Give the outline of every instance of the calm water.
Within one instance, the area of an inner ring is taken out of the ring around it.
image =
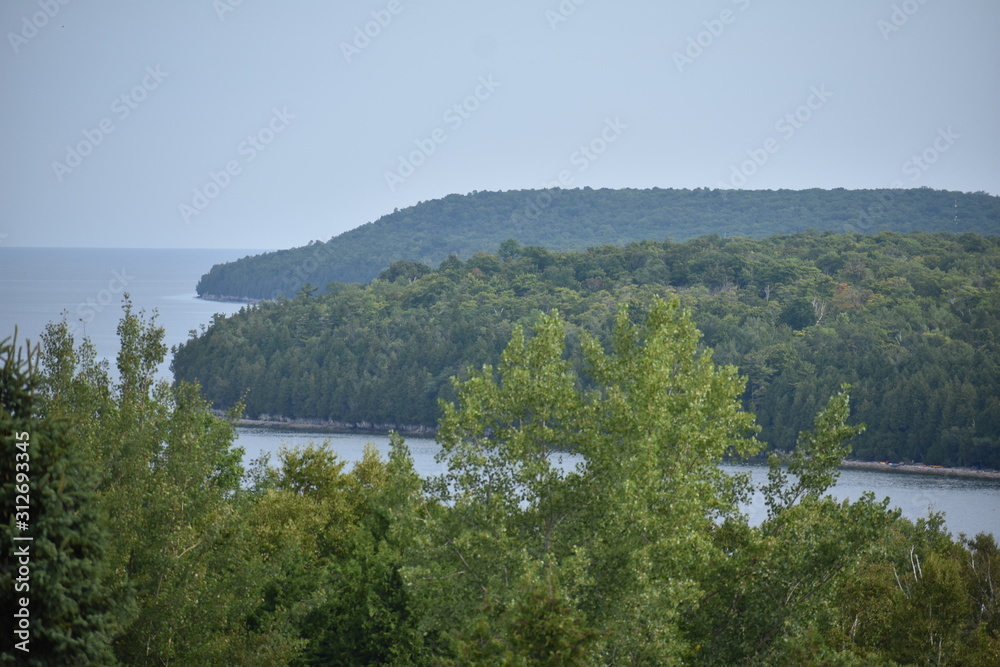
[[[195,297],[195,283],[212,265],[259,252],[242,250],[27,249],[0,247],[0,339],[11,335],[17,324],[20,338],[36,340],[48,322],[61,319],[63,312],[79,334],[86,333],[94,342],[100,355],[113,362],[118,349],[116,331],[123,293],[129,292],[136,309],[158,310],[158,323],[165,328],[168,347],[186,341],[189,331],[210,323],[214,313],[236,313],[241,305],[201,301]],[[867,490],[874,491],[878,499],[888,496],[910,518],[924,517],[929,510],[944,511],[950,531],[971,534],[986,530],[1000,536],[1000,483],[862,471],[843,471],[832,495],[840,499],[854,499]],[[292,447],[329,437],[332,448],[346,461],[358,461],[366,441],[375,444],[384,456],[388,453],[388,437],[381,436],[334,435],[242,428],[238,432],[238,444],[245,448],[248,461],[264,452],[276,453],[283,443]],[[443,470],[433,459],[438,449],[433,439],[407,438],[418,473],[427,477]],[[764,516],[763,504],[757,501],[748,511],[756,521]],[[170,379],[167,360],[159,369],[161,378]],[[757,479],[767,474],[763,467],[749,467]]]
[[[877,501],[890,497],[890,505],[899,508],[906,517],[912,519],[925,518],[930,511],[945,513],[947,528],[956,536],[961,532],[971,536],[981,532],[990,532],[1000,537],[1000,482],[857,470],[842,470],[837,484],[831,489],[830,494],[839,500],[855,500],[868,490],[874,492]],[[316,433],[294,430],[238,428],[238,444],[245,449],[247,461],[269,453],[273,464],[281,447],[297,447],[326,441],[342,460],[352,462],[360,460],[366,443],[373,443],[384,458],[389,454],[388,436]],[[434,440],[426,438],[406,438],[406,444],[410,448],[416,472],[425,477],[444,473],[445,467],[434,460],[440,448]],[[763,465],[727,465],[722,468],[731,473],[750,471],[757,486],[766,483],[767,468]],[[762,496],[758,494],[747,511],[752,523],[757,524],[767,516]],[[572,468],[581,459],[566,455],[560,463],[567,468]]]
[[[231,261],[260,251],[238,250],[189,250],[0,248],[0,339],[12,335],[17,324],[19,340],[27,338],[37,342],[47,323],[61,320],[64,313],[77,338],[90,337],[101,356],[109,359],[113,368],[118,349],[117,329],[124,293],[129,293],[135,310],[158,311],[157,323],[165,328],[165,342],[169,348],[185,341],[190,331],[210,322],[213,314],[238,312],[240,304],[203,301],[196,298],[195,287],[200,277],[216,263]],[[170,380],[169,358],[159,367],[159,377]]]

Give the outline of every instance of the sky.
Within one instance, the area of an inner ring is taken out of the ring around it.
[[[0,8],[0,247],[286,248],[327,239],[403,207],[455,193],[552,187],[789,189],[923,187],[1000,195],[1000,4],[994,0],[701,0],[507,0],[498,3],[475,0],[188,0],[164,1],[4,0]]]

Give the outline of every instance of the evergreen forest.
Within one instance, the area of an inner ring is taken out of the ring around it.
[[[868,426],[853,442],[857,458],[1000,469],[1000,236],[881,232],[877,234],[814,232],[764,238],[706,236],[684,242],[645,242],[594,247],[582,252],[557,252],[508,240],[494,253],[477,253],[464,261],[452,255],[435,268],[407,260],[395,261],[368,285],[332,283],[322,292],[306,284],[295,297],[248,306],[230,317],[220,316],[176,351],[173,368],[178,381],[198,382],[215,409],[228,410],[241,403],[245,416],[255,419],[295,419],[344,428],[413,430],[433,429],[442,415],[438,402],[457,398],[450,377],[468,378],[470,370],[497,364],[515,329],[558,309],[573,342],[588,334],[608,344],[620,306],[627,303],[633,321],[640,322],[658,297],[677,298],[689,310],[701,333],[700,348],[712,349],[716,362],[737,367],[746,381],[739,398],[744,409],[755,414],[767,449],[792,450],[798,434],[844,382],[853,385],[852,423]],[[583,389],[587,389],[587,360],[571,346],[567,358]]]
[[[885,231],[995,235],[1000,232],[1000,197],[979,193],[949,192],[929,189],[821,190],[625,189],[587,189],[526,190],[456,194],[401,209],[322,242],[314,241],[307,246],[261,254],[213,267],[197,284],[198,295],[220,298],[255,300],[295,296],[306,283],[322,287],[331,282],[369,282],[394,261],[407,260],[435,266],[452,254],[465,259],[479,251],[496,252],[503,241],[513,237],[523,244],[561,251],[650,240],[682,241],[705,235],[762,237],[810,231],[875,233]]]

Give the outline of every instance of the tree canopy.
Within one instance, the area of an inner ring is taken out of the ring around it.
[[[921,231],[994,235],[1000,232],[1000,198],[983,193],[964,193],[921,189],[879,190],[767,190],[601,189],[581,188],[456,194],[401,209],[329,239],[290,249],[266,253],[215,266],[198,282],[198,294],[233,299],[272,299],[278,296],[295,297],[306,283],[322,287],[331,282],[367,282],[399,259],[435,266],[452,254],[465,259],[478,252],[497,252],[505,241],[513,237],[521,244],[541,246],[553,251],[584,250],[592,246],[663,240],[683,241],[705,235],[757,237],[805,232],[809,230],[864,233]]]
[[[749,379],[741,399],[762,426],[760,437],[771,449],[790,450],[814,413],[845,383],[853,385],[855,419],[868,427],[855,441],[855,455],[868,460],[908,460],[934,464],[1000,467],[1000,342],[1000,244],[995,236],[881,233],[877,234],[798,234],[765,239],[704,237],[685,242],[647,242],[561,253],[508,241],[497,255],[480,253],[464,261],[452,256],[433,271],[405,262],[391,266],[369,285],[331,284],[325,294],[260,304],[228,317],[218,316],[211,327],[179,348],[173,367],[178,380],[199,381],[216,408],[226,409],[243,399],[248,417],[304,419],[345,428],[432,428],[441,416],[436,399],[456,397],[448,378],[463,375],[467,366],[496,365],[515,327],[556,308],[568,322],[571,339],[586,332],[604,342],[611,341],[618,304],[631,304],[632,317],[643,317],[656,296],[676,295],[691,312],[718,362],[735,366]],[[579,373],[585,362],[581,352],[570,352],[569,361]]]
[[[651,297],[645,308],[616,304],[608,338],[584,331],[554,309],[515,326],[497,364],[474,367],[453,381],[452,398],[442,401],[438,437],[445,474],[421,481],[403,440],[393,434],[388,461],[371,448],[350,468],[324,444],[279,451],[275,465],[263,457],[244,472],[230,422],[212,416],[194,384],[169,387],[152,379],[163,352],[161,329],[125,304],[117,378],[61,325],[49,327],[38,364],[28,368],[0,344],[0,428],[6,455],[0,473],[5,499],[17,488],[16,454],[26,428],[31,436],[33,534],[41,547],[31,575],[37,649],[28,664],[454,665],[731,664],[919,664],[994,665],[1000,657],[1000,618],[993,573],[1000,558],[992,535],[951,537],[936,515],[912,523],[869,494],[840,504],[825,494],[860,427],[848,425],[849,387],[839,387],[820,408],[787,466],[773,456],[768,483],[756,490],[747,474],[728,475],[717,465],[724,456],[749,456],[761,448],[753,416],[741,406],[745,379],[701,345],[690,309],[677,296]],[[12,607],[11,512],[4,507],[0,600]],[[755,489],[771,510],[763,521],[751,524],[743,505]],[[557,460],[561,451],[580,461],[571,468]],[[5,643],[0,662],[17,657]]]
[[[0,662],[33,665],[106,664],[113,659],[111,643],[129,609],[128,601],[111,586],[110,557],[112,539],[103,509],[95,500],[97,468],[77,447],[73,424],[63,416],[42,413],[36,395],[39,383],[37,347],[19,348],[16,339],[0,340],[0,447],[3,453],[0,475],[0,602],[8,626],[3,630]]]

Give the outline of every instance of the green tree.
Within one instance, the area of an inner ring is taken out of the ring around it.
[[[769,456],[768,484],[765,490],[765,502],[772,517],[805,498],[819,499],[839,476],[838,466],[850,452],[849,440],[864,431],[865,427],[848,425],[850,386],[845,384],[838,393],[831,398],[824,409],[816,417],[814,429],[800,435],[797,445],[789,456],[787,471],[795,477],[792,483],[783,468],[783,459],[775,452]]]
[[[721,553],[711,544],[716,522],[735,513],[742,481],[723,475],[717,465],[725,454],[746,455],[757,450],[752,417],[739,409],[742,383],[732,368],[715,368],[709,353],[697,354],[697,330],[677,301],[656,300],[642,326],[631,324],[627,309],[621,310],[609,353],[596,340],[585,336],[582,343],[594,389],[585,390],[564,359],[565,329],[557,314],[541,317],[530,339],[517,330],[496,373],[488,366],[458,384],[458,404],[445,404],[438,436],[449,472],[430,486],[432,494],[448,510],[433,514],[426,552],[437,554],[419,579],[437,582],[428,595],[450,601],[445,613],[465,621],[453,631],[461,646],[498,647],[523,657],[557,653],[587,660],[662,663],[680,659],[689,650],[678,628],[682,610],[697,601],[701,588],[699,573]],[[574,471],[565,471],[552,460],[559,450],[576,452],[585,459]],[[539,623],[537,635],[523,632],[526,612]],[[571,623],[543,621],[554,607]]]
[[[248,517],[254,539],[272,572],[254,618],[265,618],[283,608],[290,610],[302,649],[292,665],[316,665],[416,664],[425,639],[416,629],[418,618],[401,578],[401,542],[397,523],[405,523],[418,485],[406,448],[395,436],[389,462],[381,460],[373,447],[367,446],[362,460],[349,472],[326,445],[280,451],[278,468],[256,468],[255,500]]]
[[[416,277],[406,263],[388,268],[381,279],[367,285],[330,284],[328,294],[258,306],[219,320],[176,352],[174,368],[179,380],[199,381],[217,408],[229,408],[246,396],[248,413],[318,418],[343,422],[433,426],[439,417],[436,398],[455,399],[448,379],[468,366],[495,365],[515,323],[526,327],[540,313],[558,309],[570,325],[570,360],[576,374],[583,376],[584,356],[575,341],[579,327],[605,342],[611,340],[617,306],[625,301],[647,310],[656,294],[675,293],[692,312],[718,363],[736,365],[749,379],[744,406],[758,414],[762,439],[775,449],[790,450],[821,405],[821,398],[846,381],[855,388],[855,415],[870,427],[855,439],[858,457],[1000,467],[1000,411],[996,396],[1000,351],[990,333],[999,326],[998,242],[993,238],[884,233],[873,236],[825,234],[801,234],[763,239],[705,237],[682,243],[644,241],[623,247],[604,246],[573,254],[507,244],[503,256],[477,253],[463,263],[454,258],[438,270]],[[852,286],[864,303],[837,309],[841,283]]]
[[[97,477],[92,463],[78,447],[72,423],[61,416],[42,413],[34,395],[37,387],[37,350],[25,353],[10,339],[0,342],[0,447],[3,451],[0,472],[0,605],[10,626],[4,629],[0,663],[35,665],[70,665],[111,664],[115,662],[111,641],[118,631],[128,601],[109,585],[111,577],[107,556],[110,542],[104,516],[95,494]],[[18,619],[22,610],[27,615],[23,626]]]
[[[96,361],[86,342],[78,350],[65,322],[50,326],[43,338],[41,404],[46,414],[63,415],[75,423],[75,449],[100,472],[96,485],[98,504],[114,537],[105,555],[111,572],[105,586],[135,603],[116,619],[120,629],[113,639],[116,657],[130,664],[150,664],[180,660],[205,664],[231,661],[248,664],[272,664],[289,660],[298,647],[289,635],[286,614],[279,610],[251,629],[248,620],[268,579],[268,569],[241,518],[248,500],[240,488],[242,451],[233,447],[234,432],[231,424],[214,416],[194,385],[182,384],[175,388],[154,379],[165,354],[162,328],[134,313],[127,298],[118,330],[121,346],[117,360],[118,377],[112,379],[105,364]]]

